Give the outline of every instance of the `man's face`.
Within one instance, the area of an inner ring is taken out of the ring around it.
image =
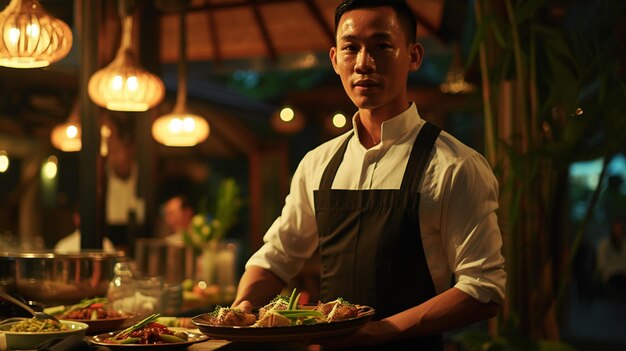
[[[408,44],[406,35],[401,26],[393,9],[386,7],[377,7],[348,11],[342,16],[337,29],[336,46],[330,49],[330,57],[335,71],[340,77],[345,91],[356,106],[361,109],[385,110],[394,115],[403,111],[408,107],[408,101],[406,95],[406,88],[408,73],[419,69],[423,52],[421,45],[417,44]]]
[[[187,229],[190,223],[193,214],[190,209],[185,209],[182,205],[181,199],[177,198],[173,198],[166,202],[164,206],[164,217],[166,225],[168,226],[173,233],[179,232]]]

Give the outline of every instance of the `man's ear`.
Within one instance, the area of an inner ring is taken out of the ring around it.
[[[330,60],[332,64],[334,70],[336,74],[340,74],[339,73],[337,69],[337,50],[336,46],[334,46],[330,48],[329,54]]]
[[[409,53],[410,57],[409,68],[410,71],[416,71],[420,68],[422,61],[422,60],[424,53],[424,49],[422,45],[418,43],[414,43],[416,44],[411,44],[409,48]]]

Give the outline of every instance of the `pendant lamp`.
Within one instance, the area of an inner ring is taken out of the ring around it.
[[[81,129],[78,112],[79,104],[75,103],[69,116],[66,122],[57,125],[52,129],[51,136],[51,142],[54,147],[65,152],[76,152],[81,150]]]
[[[119,0],[119,10],[122,20],[122,35],[121,44],[112,62],[107,66],[95,72],[89,80],[88,87],[88,94],[94,103],[109,110],[122,111],[145,111],[155,106],[161,102],[165,93],[164,85],[159,77],[143,69],[139,63],[135,52],[132,46],[133,19],[132,10],[134,2],[129,0]]]
[[[81,137],[81,127],[79,113],[79,105],[77,101],[73,107],[67,121],[56,126],[52,130],[50,138],[51,138],[51,143],[55,148],[65,152],[76,152],[80,151],[82,146]],[[104,157],[108,155],[108,139],[111,134],[111,129],[106,124],[102,124],[100,128],[101,136],[100,154]]]
[[[66,23],[52,16],[44,10],[38,0],[12,0],[9,4],[0,14],[0,66],[16,68],[34,68],[45,67],[64,58],[70,51],[72,44],[72,31]]]
[[[210,132],[209,124],[203,117],[189,112],[186,105],[187,91],[186,48],[185,12],[183,9],[180,14],[179,47],[179,56],[178,71],[179,79],[176,103],[173,112],[159,117],[153,122],[152,129],[152,134],[155,140],[160,143],[167,146],[178,147],[193,146],[204,141],[208,136]]]

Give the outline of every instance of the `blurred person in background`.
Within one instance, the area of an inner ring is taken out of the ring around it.
[[[81,244],[80,221],[80,215],[77,209],[73,213],[72,218],[75,229],[72,233],[58,241],[53,250],[57,253],[64,253],[77,252],[81,250]],[[102,242],[102,249],[107,252],[115,252],[116,250],[112,242],[107,237],[103,237]]]
[[[184,243],[184,232],[188,230],[191,224],[195,211],[189,199],[185,195],[180,194],[170,197],[163,205],[162,210],[165,224],[169,233],[164,239],[172,243]]]

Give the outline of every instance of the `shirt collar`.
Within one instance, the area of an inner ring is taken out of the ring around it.
[[[381,128],[381,145],[392,143],[409,132],[413,130],[423,123],[423,122],[417,110],[415,103],[411,102],[410,106],[404,111],[398,115],[382,123]],[[359,140],[357,122],[360,117],[359,116],[358,110],[353,117],[352,121],[353,125],[353,130],[355,137]]]

